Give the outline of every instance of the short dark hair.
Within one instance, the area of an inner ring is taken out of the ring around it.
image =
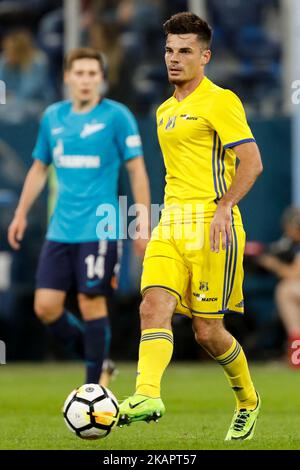
[[[172,34],[190,34],[192,33],[198,35],[198,40],[204,43],[208,47],[210,47],[212,39],[212,29],[208,23],[195,14],[190,12],[182,12],[174,15],[163,24],[163,27],[165,35]]]
[[[64,61],[64,70],[70,70],[74,61],[80,59],[88,58],[89,59],[94,59],[98,61],[102,72],[105,72],[105,68],[104,59],[101,53],[97,50],[92,48],[86,47],[81,47],[83,48],[78,48],[70,50],[65,56]]]

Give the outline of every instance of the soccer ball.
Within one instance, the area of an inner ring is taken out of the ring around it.
[[[109,389],[96,384],[85,384],[71,392],[64,403],[63,414],[65,422],[68,428],[79,437],[85,439],[97,439],[106,437],[118,422],[119,410],[118,401]]]

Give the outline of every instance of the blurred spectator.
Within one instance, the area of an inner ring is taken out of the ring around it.
[[[60,98],[62,93],[62,88],[61,86],[62,78],[64,42],[64,21],[63,8],[58,8],[44,15],[39,23],[37,34],[37,40],[40,47],[46,54],[49,59],[49,78],[54,87],[56,95],[56,98]]]
[[[108,80],[110,94],[116,99],[116,95],[122,94],[122,89],[125,81],[126,83],[126,76],[121,76],[121,72],[124,54],[123,53],[123,49],[120,40],[118,29],[115,24],[107,21],[105,22],[95,22],[90,26],[89,33],[89,46],[103,53],[109,66],[107,70],[107,82]],[[125,88],[124,93],[126,95],[126,90]]]
[[[289,361],[292,366],[299,366],[295,358],[295,345],[300,346],[300,208],[287,208],[283,215],[283,236],[278,242],[271,245],[269,254],[265,254],[259,257],[258,261],[260,265],[277,276],[280,280],[277,286],[275,296],[279,314],[288,335],[288,355]]]
[[[0,0],[0,33],[1,37],[7,32],[13,28],[21,28],[25,26],[33,31],[35,31],[40,19],[45,13],[62,5],[62,0]]]
[[[163,17],[163,4],[158,0],[124,0],[120,3],[116,13],[116,20],[120,27],[123,33],[127,32],[127,37],[123,35],[123,40],[128,41],[128,33],[136,42],[136,46],[142,47],[142,51],[141,60],[149,59],[152,60],[156,60],[156,56],[162,49],[164,45],[163,41],[164,37],[162,29]]]
[[[277,112],[282,104],[281,77],[281,66],[280,61],[281,49],[280,30],[278,20],[280,13],[278,0],[254,0],[250,2],[243,0],[206,0],[206,5],[210,20],[214,30],[213,51],[217,59],[209,65],[209,74],[220,86],[231,89],[241,96],[246,105],[248,115],[257,113],[269,116]]]
[[[187,11],[188,9],[188,0],[165,0],[164,4],[164,16],[167,20],[170,16],[177,13],[181,11]],[[199,2],[203,2],[205,0],[199,0]]]
[[[2,107],[0,117],[7,120],[18,122],[25,118],[26,114],[35,115],[43,110],[53,99],[53,90],[49,80],[49,74],[48,61],[44,53],[39,50],[35,47],[31,33],[24,29],[10,32],[3,38],[3,51],[0,60],[0,79],[4,81],[6,86],[6,105]]]

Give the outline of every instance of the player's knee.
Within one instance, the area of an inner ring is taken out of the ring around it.
[[[281,281],[276,287],[275,296],[276,303],[278,306],[279,313],[283,318],[286,314],[288,308],[289,311],[289,305],[298,305],[300,300],[300,292],[299,281],[291,280],[286,279]]]
[[[196,338],[197,343],[204,347],[209,349],[210,344],[213,342],[216,336],[217,330],[219,328],[223,328],[221,324],[217,323],[213,320],[208,320],[202,319],[204,320],[199,323],[199,321],[196,327],[194,325],[195,340]]]
[[[141,322],[144,328],[159,327],[164,325],[170,321],[172,317],[174,310],[176,306],[176,299],[171,297],[154,295],[155,294],[150,292],[145,295],[140,306],[140,314]]]
[[[78,305],[81,312],[84,315],[88,314],[88,312],[92,310],[93,306],[93,298],[90,298],[86,295],[82,294],[78,294],[77,298],[78,302]]]
[[[207,329],[203,328],[203,329],[195,331],[195,338],[198,344],[199,344],[204,347],[208,346],[210,343],[212,339],[212,337],[210,329]]]
[[[84,309],[80,309],[80,312],[84,321],[86,321],[99,320],[103,318],[108,317],[108,313],[107,310],[102,310]]]
[[[79,294],[77,298],[78,298],[79,309],[84,320],[87,321],[98,319],[107,316],[108,314],[107,306],[105,297],[99,296],[89,296],[85,294]]]
[[[61,306],[56,306],[51,303],[40,300],[35,300],[34,306],[34,310],[36,315],[40,321],[46,324],[51,322],[52,321],[53,321],[61,314],[62,310]]]
[[[140,317],[142,321],[150,321],[156,316],[157,312],[156,308],[156,303],[151,299],[147,299],[147,295],[142,301],[140,305]]]
[[[49,317],[49,313],[48,308],[44,305],[40,303],[35,303],[34,306],[34,310],[37,317],[41,322],[46,323]]]
[[[283,281],[279,282],[276,288],[275,293],[275,297],[277,301],[278,302],[279,302],[286,299],[291,299],[295,290],[294,288],[293,281],[289,280],[281,280]],[[298,290],[299,289],[299,285],[298,284],[297,289]]]

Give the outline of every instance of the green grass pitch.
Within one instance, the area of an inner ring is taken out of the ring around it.
[[[122,450],[129,449],[164,450],[239,449],[300,449],[300,370],[291,370],[282,364],[256,365],[251,366],[253,378],[262,398],[262,407],[254,440],[237,443],[224,442],[224,438],[232,416],[234,404],[233,395],[219,366],[209,362],[208,364],[198,363],[173,363],[166,372],[163,383],[163,397],[167,410],[166,415],[157,423],[136,423],[128,427],[115,429],[107,438],[95,441],[84,441],[72,434],[65,425],[60,411],[65,398],[74,387],[82,384],[83,365],[71,363],[47,364],[8,364],[0,367],[0,426],[1,432],[0,449],[73,449]],[[135,379],[135,364],[119,364],[120,374],[110,387],[119,400],[132,393]]]

